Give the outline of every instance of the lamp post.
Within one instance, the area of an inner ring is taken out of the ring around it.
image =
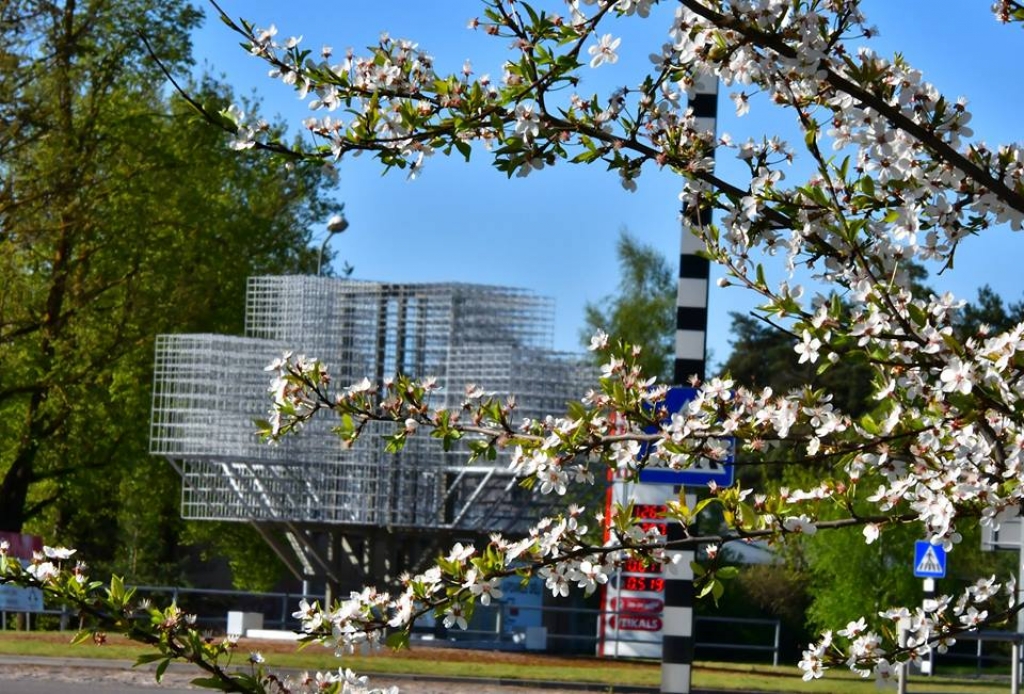
[[[324,239],[319,249],[316,275],[319,277],[322,273],[322,264],[324,252],[328,244],[335,235],[343,232],[348,228],[349,223],[344,215],[343,205],[341,211],[330,218],[326,224],[327,235]]]

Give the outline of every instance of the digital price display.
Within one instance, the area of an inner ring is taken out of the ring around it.
[[[659,504],[638,504],[633,506],[633,518],[653,520],[656,519],[664,520],[664,514],[667,506]]]
[[[638,559],[629,559],[622,563],[622,571],[625,573],[661,573],[662,568],[659,564],[647,563]]]
[[[629,591],[646,592],[664,592],[664,578],[653,576],[623,576],[621,582],[621,589]]]
[[[638,524],[644,532],[648,532],[653,528],[663,535],[667,534],[665,515],[666,506],[661,504],[638,504],[633,506],[633,517],[639,520]]]
[[[662,592],[664,588],[664,580],[661,576],[663,568],[657,564],[649,564],[639,559],[633,558],[625,561],[621,567],[622,574],[620,588],[627,591],[648,592]],[[655,528],[662,534],[666,534],[665,505],[661,504],[638,504],[633,507],[633,516],[644,531]]]

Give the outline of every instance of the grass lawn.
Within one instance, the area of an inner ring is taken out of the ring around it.
[[[450,648],[418,647],[396,653],[386,651],[366,656],[346,656],[341,662],[333,657],[333,652],[314,645],[299,651],[295,644],[263,641],[244,640],[239,643],[239,661],[243,663],[252,649],[261,651],[271,666],[303,670],[325,670],[337,668],[341,664],[361,674],[416,674],[426,676],[499,678],[594,683],[611,689],[624,685],[659,687],[660,667],[656,662],[538,655],[519,652],[477,651]],[[694,670],[693,687],[712,689],[734,689],[786,693],[807,692],[865,694],[878,692],[873,681],[865,681],[845,672],[836,672],[821,680],[803,683],[796,668],[702,662]],[[112,635],[103,646],[88,643],[70,646],[71,633],[25,632],[0,632],[0,654],[46,657],[74,657],[133,660],[147,649]],[[909,681],[908,692],[927,690],[931,694],[1002,694],[1009,688],[1006,682],[934,677],[924,682],[924,677]]]

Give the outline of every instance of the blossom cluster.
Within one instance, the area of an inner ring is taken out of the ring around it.
[[[955,643],[957,634],[976,629],[990,618],[990,610],[1003,620],[1017,611],[1018,599],[1015,579],[1010,578],[1005,584],[998,583],[994,576],[978,580],[961,593],[955,601],[949,596],[926,600],[923,605],[914,609],[894,608],[878,613],[891,632],[899,635],[899,643],[895,649],[885,650],[886,637],[869,629],[863,617],[851,623],[834,634],[830,631],[824,633],[821,639],[804,651],[799,665],[805,681],[820,678],[829,667],[825,663],[843,658],[850,669],[865,678],[873,676],[879,685],[894,682],[899,670],[913,663],[918,663],[932,651],[944,653]],[[845,650],[837,647],[840,640],[846,644]]]
[[[79,615],[80,631],[75,643],[90,639],[99,644],[104,643],[107,632],[119,633],[150,647],[151,651],[140,656],[136,664],[156,663],[156,679],[160,679],[172,661],[189,662],[204,672],[192,684],[217,690],[271,694],[297,694],[332,691],[336,694],[390,694],[397,690],[373,688],[365,677],[359,677],[346,668],[284,677],[270,671],[262,654],[253,651],[240,663],[234,663],[238,634],[217,639],[199,630],[196,615],[185,613],[173,603],[163,608],[156,607],[148,600],[137,599],[134,591],[115,576],[106,584],[87,580],[84,563],[70,561],[76,550],[67,548],[46,546],[25,562],[11,555],[9,543],[0,539],[0,584],[42,589],[47,600],[67,605]]]
[[[1024,326],[964,335],[957,326],[961,300],[915,286],[910,267],[951,269],[962,243],[1024,228],[1024,148],[1018,143],[990,146],[975,137],[967,100],[945,96],[902,57],[884,58],[869,45],[875,33],[855,0],[680,0],[664,13],[656,0],[564,0],[543,13],[514,0],[490,0],[469,27],[510,42],[514,52],[499,76],[475,75],[469,63],[452,76],[437,73],[433,59],[416,42],[384,36],[364,53],[306,50],[300,41],[224,17],[277,78],[308,100],[315,115],[305,122],[317,146],[290,154],[328,162],[363,151],[416,175],[431,154],[456,152],[467,158],[481,146],[507,175],[531,175],[560,161],[606,164],[629,190],[653,167],[680,175],[685,208],[717,211],[716,223],[685,220],[726,274],[721,285],[743,287],[761,296],[761,315],[792,333],[797,361],[825,371],[844,361],[858,361],[873,373],[871,411],[856,418],[839,410],[829,391],[808,387],[786,392],[741,387],[725,375],[699,384],[698,396],[677,414],[665,412],[665,390],[638,370],[633,348],[596,335],[592,346],[605,357],[599,385],[565,415],[517,422],[514,401],[499,401],[474,388],[459,411],[435,410],[429,401],[438,379],[360,382],[335,392],[326,367],[311,359],[284,358],[273,365],[275,406],[264,430],[272,441],[327,410],[338,414],[342,439],[352,442],[370,420],[395,423],[389,450],[427,432],[447,444],[467,440],[478,457],[506,447],[514,470],[539,493],[561,496],[613,473],[629,478],[648,465],[682,469],[731,455],[753,465],[780,448],[797,453],[791,464],[812,464],[833,471],[810,489],[714,489],[701,504],[719,506],[724,524],[712,534],[697,533],[696,510],[670,503],[668,515],[685,527],[681,547],[808,535],[835,527],[862,526],[866,542],[874,542],[891,524],[919,523],[926,540],[954,550],[965,518],[995,526],[1024,502],[1024,388]],[[423,576],[409,577],[399,597],[364,591],[339,607],[308,608],[308,633],[343,651],[430,612],[454,627],[466,623],[476,603],[491,599],[503,576],[534,572],[559,596],[575,585],[591,590],[625,555],[663,561],[665,540],[642,534],[624,508],[616,510],[608,543],[596,542],[579,529],[597,526],[598,515],[567,507],[522,539],[494,538],[485,548],[457,548]],[[837,663],[887,679],[926,644],[942,644],[961,630],[1000,623],[1008,614],[980,584],[960,597],[896,615],[910,619],[912,646],[900,645],[894,630],[871,631],[857,622],[809,649],[803,665],[812,678]],[[717,134],[686,103],[708,79],[725,86],[740,116],[759,108],[783,108],[804,135],[800,143]],[[600,95],[578,93],[579,72],[607,66],[631,49],[621,28],[632,22],[662,22],[663,42],[650,56],[651,69],[634,84]],[[286,147],[233,111],[225,116],[237,147]],[[735,155],[745,174],[730,182],[715,174],[714,156]],[[998,2],[992,9],[1001,22],[1024,22],[1019,2]],[[811,173],[797,181],[798,158]]]

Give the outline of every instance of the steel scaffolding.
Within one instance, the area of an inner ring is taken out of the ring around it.
[[[395,284],[303,276],[251,278],[248,285],[245,336],[163,335],[157,339],[150,452],[171,461],[183,477],[182,513],[185,518],[246,521],[286,529],[286,543],[313,549],[303,528],[334,526],[479,533],[523,530],[531,519],[529,497],[508,470],[507,453],[490,462],[469,464],[467,447],[446,451],[427,435],[414,435],[400,454],[385,453],[383,439],[393,427],[375,424],[348,450],[330,430],[335,423],[329,413],[275,446],[260,442],[253,421],[266,416],[269,405],[267,364],[286,350],[318,358],[328,366],[336,383],[343,386],[367,377],[378,382],[399,372],[415,377],[436,376],[443,387],[433,404],[458,408],[470,383],[498,396],[516,395],[518,417],[538,417],[564,410],[566,402],[579,398],[595,374],[579,357],[552,352],[554,302],[524,290],[465,284]]]

